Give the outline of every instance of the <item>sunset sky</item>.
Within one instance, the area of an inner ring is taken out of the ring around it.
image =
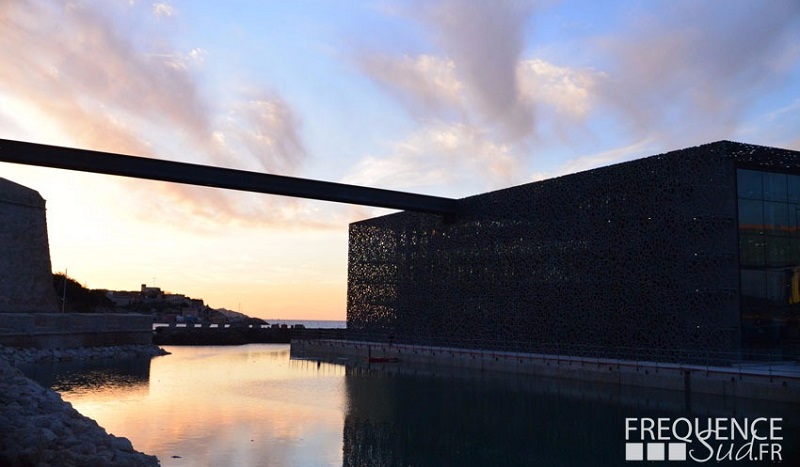
[[[795,0],[543,1],[212,1],[73,0],[0,0],[0,138],[100,150],[457,198],[723,139],[800,150],[800,2]],[[142,282],[264,319],[346,319],[347,223],[391,212],[386,210],[0,163],[0,176],[37,190],[46,199],[52,266],[91,288],[138,290]]]

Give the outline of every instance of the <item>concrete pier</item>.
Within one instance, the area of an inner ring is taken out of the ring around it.
[[[99,313],[95,314],[73,313],[2,313],[0,321],[0,345],[11,347],[32,347],[46,349],[108,346],[117,345],[151,344],[153,333],[152,329],[153,317],[148,315]]]
[[[509,352],[442,347],[339,340],[312,339],[304,340],[297,339],[291,342],[291,354],[293,358],[339,359],[346,358],[368,361],[372,359],[397,359],[399,363],[431,367],[440,366],[468,368],[489,371],[501,371],[568,379],[684,391],[688,394],[696,393],[800,403],[800,366],[789,364],[721,366],[709,366],[556,355]]]

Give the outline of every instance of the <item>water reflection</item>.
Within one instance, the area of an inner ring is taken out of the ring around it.
[[[383,466],[432,465],[484,466],[489,465],[602,465],[602,459],[619,459],[624,446],[620,441],[620,425],[614,425],[618,411],[611,402],[572,398],[539,390],[516,378],[463,378],[453,375],[443,377],[403,373],[389,374],[361,368],[348,369],[346,379],[348,406],[344,431],[344,466],[379,465]]]
[[[624,421],[626,417],[738,417],[783,417],[785,440],[800,440],[799,405],[694,394],[690,407],[682,392],[650,389],[498,373],[482,373],[478,371],[437,369],[423,370],[394,365],[381,365],[375,368],[362,365],[348,368],[345,376],[348,403],[344,429],[344,466],[436,466],[440,465],[483,466],[491,465],[524,466],[592,465],[601,466],[625,465]],[[800,455],[795,441],[783,443],[784,459],[795,459]]]
[[[172,354],[149,361],[62,363],[25,369],[40,381],[54,387],[82,413],[95,419],[111,433],[130,438],[136,448],[158,456],[164,466],[226,465],[233,466],[345,466],[624,465],[624,417],[784,417],[785,453],[797,457],[800,421],[797,404],[694,395],[688,407],[684,393],[479,371],[406,366],[402,363],[369,366],[363,362],[333,363],[289,359],[289,345],[258,344],[234,347],[168,347]]]
[[[120,381],[129,379],[130,375],[89,370],[83,381],[88,381],[91,374],[107,375],[105,383],[80,384],[81,378],[71,378],[71,386],[62,385],[62,397],[82,413],[96,420],[111,433],[129,438],[137,449],[158,456],[163,466],[197,466],[210,465],[247,466],[286,466],[341,465],[344,398],[343,380],[344,368],[337,365],[289,360],[289,346],[264,344],[232,347],[166,347],[173,354],[153,359],[149,367],[149,383],[145,380],[143,386],[126,386]],[[51,371],[60,372],[61,363],[37,370],[41,375]],[[59,376],[50,381],[64,381]]]
[[[132,358],[112,361],[106,360],[64,361],[66,362],[30,364],[21,367],[22,371],[28,376],[44,386],[49,387],[59,392],[65,392],[78,394],[97,393],[111,388],[126,391],[147,391],[150,374],[151,358]]]

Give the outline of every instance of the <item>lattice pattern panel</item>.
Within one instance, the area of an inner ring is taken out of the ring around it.
[[[348,329],[399,342],[420,343],[527,351],[557,351],[597,355],[598,348],[607,349],[610,357],[650,348],[682,355],[700,350],[737,351],[740,345],[736,179],[736,164],[798,169],[800,153],[728,142],[720,142],[462,199],[458,217],[446,220],[438,216],[404,212],[351,224],[348,275]]]

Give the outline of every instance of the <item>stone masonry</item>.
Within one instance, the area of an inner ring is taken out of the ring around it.
[[[45,201],[36,191],[0,177],[0,313],[56,312],[58,308],[56,295],[52,283],[52,274],[46,220]]]

